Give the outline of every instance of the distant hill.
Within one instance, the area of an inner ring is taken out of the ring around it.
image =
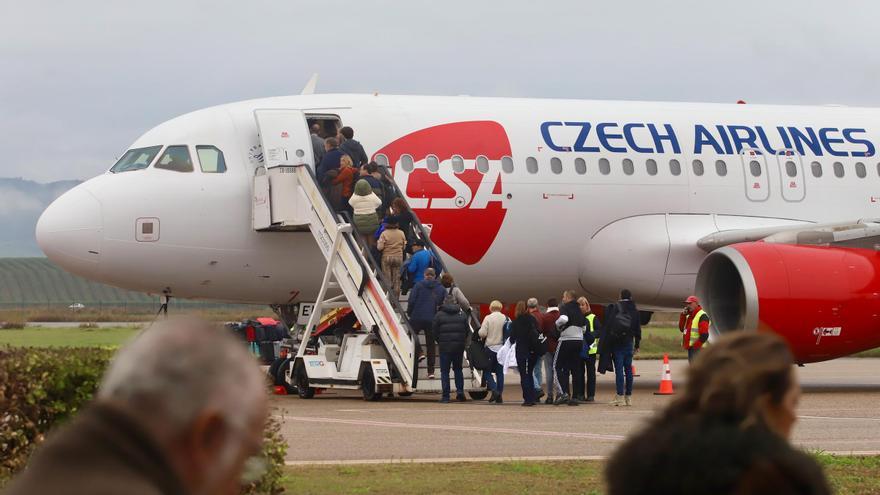
[[[0,257],[21,257],[44,256],[37,245],[34,232],[38,218],[45,208],[55,199],[82,181],[72,180],[59,181],[45,184],[17,178],[0,178]]]

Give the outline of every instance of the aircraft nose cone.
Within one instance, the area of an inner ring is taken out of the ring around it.
[[[97,269],[101,249],[103,222],[101,204],[82,184],[62,195],[49,205],[39,218],[36,228],[36,240],[41,249],[50,260],[68,271],[82,275],[87,275]]]

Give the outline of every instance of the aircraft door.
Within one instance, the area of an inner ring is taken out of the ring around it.
[[[765,156],[758,150],[754,149],[744,148],[740,153],[744,172],[746,195],[749,200],[759,202],[768,200],[770,193],[769,184],[769,170],[768,172]]]
[[[282,165],[290,165],[309,164],[314,171],[315,167],[311,137],[304,114],[301,110],[279,109],[259,109],[254,112],[261,141],[265,163],[267,169]]]
[[[780,181],[782,195],[784,200],[791,202],[797,202],[802,201],[805,197],[805,184],[803,167],[800,155],[793,150],[788,149],[779,151],[776,156],[779,169]]]

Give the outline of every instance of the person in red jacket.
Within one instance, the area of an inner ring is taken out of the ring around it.
[[[687,298],[684,302],[685,306],[680,316],[679,323],[679,329],[683,335],[683,348],[687,350],[689,362],[693,362],[700,350],[708,340],[710,323],[710,318],[700,305],[697,297],[692,295]]]

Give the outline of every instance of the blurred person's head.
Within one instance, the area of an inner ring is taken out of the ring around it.
[[[547,300],[546,304],[547,308],[554,308],[558,307],[558,302],[556,298],[551,298]]]
[[[265,380],[255,360],[238,341],[226,332],[204,321],[187,318],[162,322],[144,331],[117,353],[104,377],[97,394],[98,400],[120,407],[140,420],[166,455],[190,493],[238,493],[246,463],[259,453],[267,414],[267,397]]]
[[[399,214],[407,210],[407,206],[405,201],[402,197],[397,197],[392,201],[391,206],[395,214]]]
[[[687,386],[683,395],[670,406],[670,411],[676,414],[690,414],[714,418],[734,423],[743,428],[756,425],[765,426],[782,437],[789,438],[796,419],[796,408],[800,395],[800,388],[793,369],[794,362],[792,354],[784,340],[775,334],[760,332],[737,332],[722,337],[704,349],[689,368],[687,374]]]
[[[345,126],[339,129],[339,133],[344,139],[348,140],[353,138],[354,133],[352,128],[347,126]]]
[[[526,302],[527,308],[529,311],[533,311],[538,309],[538,304],[539,306],[538,299],[533,297],[529,298]]]
[[[514,313],[514,317],[516,318],[522,315],[527,313],[527,306],[525,301],[520,300],[516,303]]]
[[[310,128],[311,134],[320,135],[321,131],[321,127],[319,124],[315,123],[310,126]]]
[[[452,287],[454,283],[454,279],[451,274],[447,272],[443,272],[440,277],[441,284],[446,288]]]
[[[620,292],[620,300],[632,300],[632,294],[630,290],[628,289],[622,289]]]
[[[503,309],[503,305],[500,301],[496,300],[494,300],[490,303],[489,308],[491,312],[499,312]]]
[[[563,292],[562,299],[563,302],[566,303],[570,302],[576,299],[577,296],[575,291],[573,290],[567,290]]]
[[[336,138],[332,137],[327,137],[324,142],[325,148],[326,151],[330,151],[338,147],[338,141]]]
[[[428,280],[432,280],[436,278],[436,273],[434,269],[432,268],[426,268],[424,272],[424,278]]]
[[[353,167],[353,163],[351,158],[347,155],[343,155],[340,159],[340,167]]]

